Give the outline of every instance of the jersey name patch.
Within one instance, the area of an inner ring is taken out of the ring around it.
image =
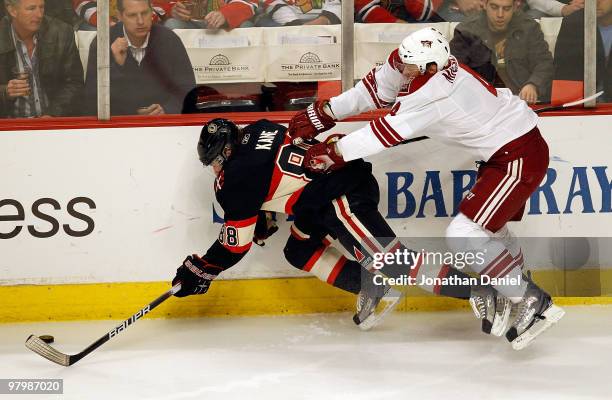
[[[261,133],[257,142],[255,150],[271,150],[274,139],[278,132],[278,130],[276,130],[272,132],[267,132],[265,131],[261,132]]]
[[[224,182],[224,172],[222,169],[219,174],[216,178],[214,182],[214,188],[215,192],[216,192],[222,189]]]

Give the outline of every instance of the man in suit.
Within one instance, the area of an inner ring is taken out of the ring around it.
[[[181,113],[185,99],[189,91],[195,87],[195,79],[193,69],[185,48],[178,36],[169,29],[152,22],[153,11],[150,0],[118,0],[117,5],[119,22],[110,29],[110,45],[111,115],[153,115]],[[97,55],[97,42],[93,41],[90,48],[86,81],[86,93],[90,109],[96,107],[97,73],[96,63]]]

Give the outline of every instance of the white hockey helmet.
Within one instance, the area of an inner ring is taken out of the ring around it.
[[[412,64],[417,65],[422,75],[426,70],[427,64],[435,62],[439,70],[443,69],[447,64],[450,54],[450,47],[448,42],[441,32],[431,27],[418,30],[412,33],[403,40],[398,49],[400,60],[405,64]]]

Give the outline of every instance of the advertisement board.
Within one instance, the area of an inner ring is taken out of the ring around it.
[[[198,160],[195,148],[200,128],[196,126],[184,127],[131,128],[4,132],[0,135],[0,165],[2,169],[0,200],[0,285],[108,282],[162,281],[170,279],[186,255],[204,252],[217,239],[223,210],[214,201],[212,172],[204,169]],[[612,159],[610,155],[612,116],[553,117],[540,119],[540,127],[549,144],[551,158],[547,176],[528,203],[523,221],[510,223],[511,230],[521,237],[580,237],[599,238],[612,236]],[[463,196],[475,180],[476,164],[466,153],[430,139],[390,149],[370,158],[381,190],[380,210],[399,237],[442,237]],[[241,263],[223,274],[223,279],[301,276],[305,275],[285,262],[282,250],[288,236],[289,223],[285,215],[278,215],[280,230],[264,247],[254,246]],[[335,131],[348,133],[366,122],[338,123]],[[612,246],[599,245],[599,261],[612,260]]]

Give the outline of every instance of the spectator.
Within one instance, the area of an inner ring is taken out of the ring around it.
[[[564,17],[572,14],[584,8],[584,0],[571,0],[568,4],[555,0],[525,0],[529,8],[526,13],[532,18],[551,17]]]
[[[521,13],[515,13],[517,3],[512,0],[485,0],[485,12],[457,25],[450,45],[452,52],[460,62],[472,68],[490,82],[499,87],[508,87],[522,99],[530,103],[549,100],[553,71],[553,59],[538,23]]]
[[[484,0],[446,0],[439,9],[438,13],[442,20],[450,22],[461,22],[473,16],[480,14],[484,7]]]
[[[212,29],[246,27],[253,26],[250,20],[254,17],[258,7],[258,0],[221,0],[217,1],[187,0],[182,0],[173,4],[170,13],[171,17],[165,22],[165,26],[171,29]]]
[[[72,8],[69,0],[45,0],[45,15],[58,19],[70,25],[75,29],[77,29],[81,22],[80,18],[75,14]],[[0,18],[4,17],[6,13],[4,6],[0,6]]]
[[[380,0],[380,6],[378,1],[360,0],[356,0],[356,12],[359,11],[357,6],[363,3],[363,9],[358,14],[357,22],[397,22],[401,23],[424,22],[443,22],[437,13],[443,4],[445,0]],[[390,15],[392,19],[388,18],[380,11],[376,9],[377,6],[385,10]]]
[[[167,113],[181,113],[186,94],[196,86],[193,70],[182,42],[174,32],[158,24],[153,24],[151,16],[153,11],[149,0],[117,0],[118,18],[119,22],[110,29],[111,57],[110,63],[111,97],[111,114],[116,115],[138,114],[143,115],[157,115]],[[86,83],[86,94],[91,103],[89,107],[95,109],[97,73],[96,62],[97,44],[95,39],[90,46]]]
[[[84,22],[79,27],[80,30],[95,31],[97,26],[97,0],[71,0],[74,11]],[[153,12],[152,16],[154,22],[165,19],[169,13],[174,3],[170,2],[167,0],[152,0]],[[112,26],[118,22],[118,19],[116,13],[116,0],[110,0],[109,4],[110,10],[110,25]]]
[[[76,45],[73,30],[68,24],[51,17],[44,16],[44,0],[5,0],[8,15],[0,20],[0,117],[21,117],[66,116],[78,115],[80,110],[76,107],[83,94],[83,70]]]
[[[264,5],[264,14],[259,15],[256,21],[256,25],[269,27],[280,26],[313,25],[333,25],[341,23],[341,0],[324,0],[317,2],[311,0],[297,1],[265,0]],[[302,108],[308,105],[311,99],[315,98],[318,88],[317,82],[274,82],[276,93],[272,102],[272,109],[278,109],[293,110]],[[355,0],[356,17],[358,14],[359,7],[363,7],[365,3]],[[387,11],[383,10],[392,18],[394,23],[396,18],[392,17]],[[301,102],[308,98],[306,104]]]
[[[394,10],[391,6],[391,1],[385,0],[355,0],[355,22],[364,23],[403,23],[404,21],[394,14]]]
[[[319,2],[315,2],[311,0],[297,1],[265,0],[263,7],[265,13],[257,18],[256,26],[280,26],[303,25],[321,25],[340,24],[341,14],[341,0],[323,0]],[[355,7],[358,8],[359,0],[355,1]]]
[[[580,11],[566,18],[562,22],[555,48],[555,79],[582,81],[584,76],[584,12]],[[596,83],[597,91],[604,90],[605,92],[599,101],[612,102],[612,63],[610,54],[612,41],[612,0],[597,0],[596,6],[597,22],[596,55]]]

